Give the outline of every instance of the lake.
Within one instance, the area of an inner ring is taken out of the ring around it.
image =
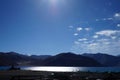
[[[120,72],[120,67],[51,67],[41,66],[31,67],[27,67],[21,66],[21,68],[20,66],[21,70],[26,70],[39,71],[48,71],[61,72],[71,72],[84,71],[98,72]],[[1,65],[0,70],[6,70],[10,68],[9,66],[6,67],[2,66]]]

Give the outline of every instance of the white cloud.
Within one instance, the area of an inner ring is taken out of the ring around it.
[[[94,35],[93,38],[98,38],[99,36],[98,35]]]
[[[96,19],[96,21],[99,21],[99,19]]]
[[[114,17],[116,20],[120,20],[120,13],[116,13],[115,12]]]
[[[104,21],[109,20],[113,20],[113,18],[111,17],[107,18],[103,18],[102,20]]]
[[[95,33],[98,35],[105,36],[109,37],[118,33],[120,33],[120,30],[105,30],[101,31]]]
[[[112,39],[116,39],[118,37],[115,36],[111,36]]]
[[[113,19],[114,18],[111,17],[107,18],[97,19],[94,21],[102,21],[113,20]]]
[[[117,27],[120,27],[120,24],[117,24]]]
[[[120,17],[120,13],[115,13],[114,16],[116,17]]]
[[[111,43],[109,42],[104,42],[104,44],[109,45]]]
[[[78,41],[86,41],[88,39],[85,38],[81,38],[83,39],[78,39]]]
[[[102,45],[107,45],[111,43],[110,40],[111,39],[98,39],[96,42]]]
[[[110,40],[108,39],[99,39],[96,41],[101,42],[105,42]]]
[[[120,47],[119,43],[120,45],[120,40],[116,41],[117,40],[112,40],[112,41],[108,39],[101,39],[95,42],[89,43],[88,42],[86,43],[83,42],[81,43],[77,41],[73,43],[75,43],[75,45],[73,47],[73,51],[76,51],[78,53],[99,53],[97,52],[112,54],[116,54],[114,55],[120,54],[120,53],[117,52],[120,52]]]
[[[106,18],[101,19],[104,20],[104,21],[108,19]]]
[[[78,31],[84,30],[83,29],[82,27],[78,27],[77,30]]]
[[[97,46],[99,44],[97,43],[93,43],[89,44],[89,47]]]
[[[90,31],[92,29],[90,28],[85,28],[86,31]]]
[[[87,41],[82,42],[85,44],[86,44],[90,43]]]
[[[86,38],[85,36],[82,38],[80,38],[75,41],[74,42],[73,48],[72,50],[82,53],[87,53],[87,52],[91,53],[95,53],[99,52],[103,53],[114,54],[114,53],[116,54],[120,54],[120,53],[117,52],[120,52],[120,37],[119,39],[120,35],[120,30],[118,29],[119,30],[106,29],[108,30],[103,30],[96,32],[91,36],[91,33],[90,36]],[[110,17],[106,18],[96,19],[96,21],[109,21],[116,20],[120,19],[120,13],[116,13],[115,12],[114,17]],[[79,27],[75,28],[76,32],[74,34],[74,36],[78,36],[79,35],[79,31],[83,31],[82,32],[93,30],[92,28],[86,27]],[[118,27],[120,27],[120,23],[117,22],[116,25]]]
[[[79,45],[80,43],[81,42],[75,41],[74,40],[74,44]]]
[[[78,33],[74,33],[74,36],[78,36],[79,34]]]
[[[70,28],[75,28],[72,26],[67,26]]]
[[[113,18],[107,18],[107,20],[113,20]]]

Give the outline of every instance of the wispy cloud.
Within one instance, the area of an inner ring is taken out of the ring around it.
[[[88,44],[88,46],[91,52],[100,52],[112,54],[120,54],[118,53],[120,50],[120,44],[119,46],[120,42],[120,41],[102,41],[100,42],[95,43],[91,44]]]
[[[81,27],[79,27],[75,30],[80,31],[84,29]]]
[[[98,35],[94,35],[93,38],[98,38],[99,36]]]
[[[120,20],[120,13],[115,13],[114,16],[115,19]]]
[[[94,21],[111,21],[112,19],[112,21],[116,20],[120,20],[120,13],[116,13],[112,16],[107,18],[108,17],[105,18],[97,19]]]
[[[75,28],[72,26],[67,26],[70,28]]]
[[[107,20],[113,20],[113,18],[107,18]]]
[[[74,40],[74,44],[79,45],[80,43],[81,42],[75,41]]]
[[[78,39],[78,41],[86,41],[88,39],[86,38],[80,38],[82,39]]]
[[[120,24],[117,24],[117,27],[120,27]]]
[[[76,36],[80,35],[77,33],[72,34],[75,36]]]
[[[109,24],[105,27],[107,29],[103,29],[98,31],[96,31],[93,26],[92,28],[90,27],[86,27],[86,26],[74,28],[75,34],[74,32],[74,36],[78,36],[74,39],[76,39],[74,42],[73,48],[72,50],[82,53],[90,52],[92,53],[103,52],[101,53],[115,54],[113,53],[118,54],[120,54],[120,53],[117,52],[120,52],[120,30],[118,29],[120,26],[119,19],[120,21],[120,13],[116,13],[110,17],[100,18],[102,19],[96,19],[95,22],[111,22],[113,23]],[[116,27],[112,26],[115,28],[109,28],[110,25],[110,27],[114,24],[116,25]],[[90,26],[89,24],[88,26]]]
[[[92,52],[90,53],[95,53],[99,52],[104,53],[115,54],[113,53],[119,54],[116,52],[120,52],[120,44],[119,46],[120,42],[120,37],[119,39],[120,35],[120,30],[104,30],[96,32],[90,37],[92,38],[80,38],[74,42],[74,48],[73,46],[74,49],[72,50],[83,53],[87,52],[89,53]]]
[[[93,29],[89,27],[84,28],[82,27],[81,27],[77,27],[76,30],[78,32],[83,30],[84,31],[89,31]]]
[[[104,36],[108,36],[109,37],[118,33],[120,33],[120,30],[103,30],[95,33],[98,35]]]
[[[116,39],[118,37],[115,36],[111,36],[112,39]]]
[[[97,42],[106,42],[107,41],[108,43],[109,39],[105,38],[103,39],[98,39]]]
[[[97,19],[94,21],[109,21],[114,20],[113,17],[109,17],[107,18]]]
[[[90,28],[83,28],[87,31],[90,31],[92,29]]]
[[[98,43],[92,43],[87,46],[91,47],[94,47],[98,45]]]
[[[114,16],[116,17],[120,17],[120,13],[115,13]]]

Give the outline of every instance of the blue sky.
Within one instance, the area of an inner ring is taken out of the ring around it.
[[[84,53],[95,53],[99,52],[111,54],[116,55],[120,54],[120,4],[120,0],[0,0],[0,51],[2,52],[6,52],[13,51],[24,54],[31,54],[42,55],[47,54],[54,55],[63,52],[74,52],[79,54]]]

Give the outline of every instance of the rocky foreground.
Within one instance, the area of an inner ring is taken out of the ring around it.
[[[10,70],[6,71],[0,71],[0,80],[120,80],[120,72],[100,72],[102,73],[96,72],[51,72],[37,71],[33,71],[17,70]]]

